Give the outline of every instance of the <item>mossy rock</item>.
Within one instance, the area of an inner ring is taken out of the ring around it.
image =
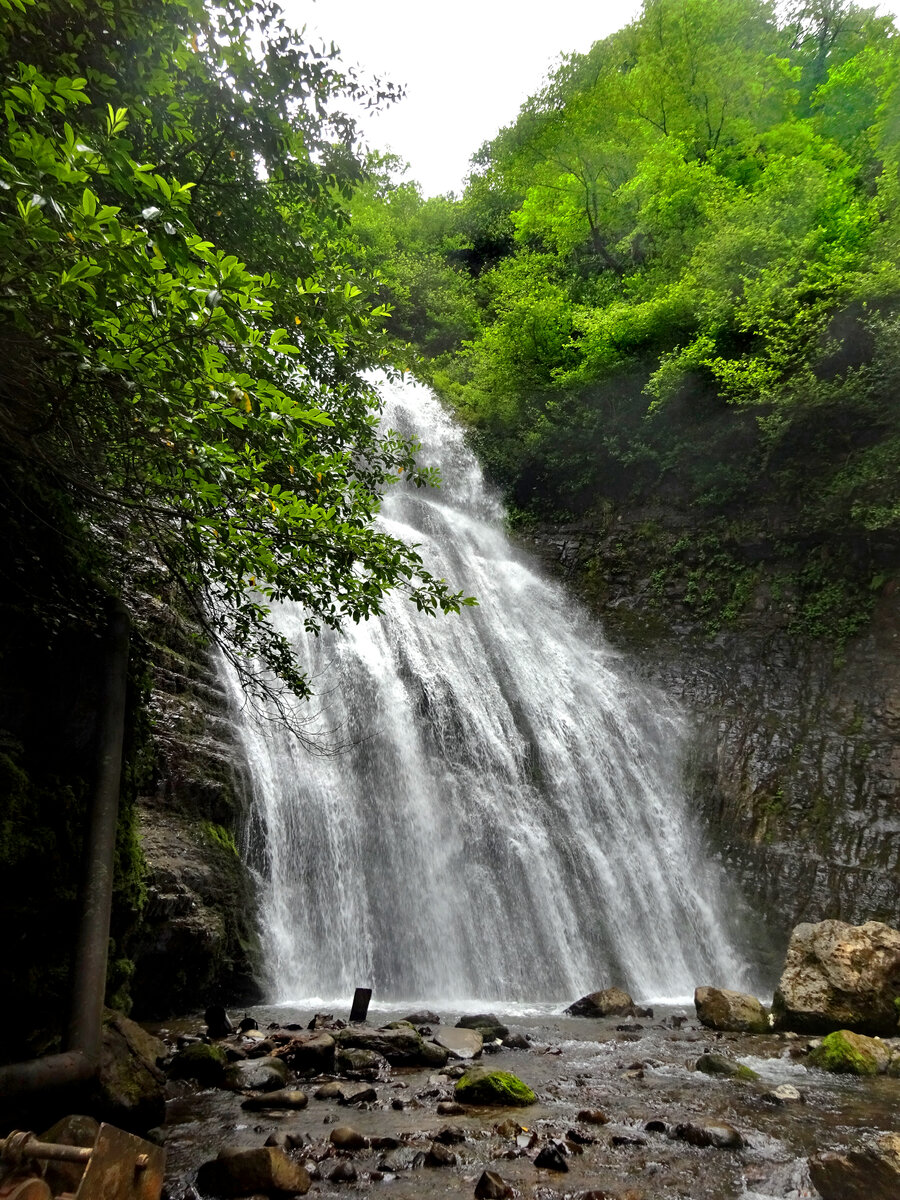
[[[840,1030],[827,1035],[818,1046],[810,1051],[808,1059],[810,1065],[835,1073],[844,1073],[868,1076],[883,1073],[887,1068],[890,1057],[889,1051],[880,1040],[845,1030]]]
[[[525,1106],[535,1103],[537,1098],[535,1094],[526,1084],[513,1074],[502,1071],[479,1072],[467,1072],[457,1083],[455,1089],[455,1097],[458,1102],[471,1105],[510,1106]]]
[[[737,1063],[721,1055],[707,1053],[699,1057],[694,1068],[704,1074],[748,1081],[756,1080],[760,1076],[754,1071],[745,1065]]]
[[[218,1086],[223,1082],[228,1061],[225,1050],[221,1046],[207,1043],[195,1043],[186,1047],[175,1055],[168,1071],[170,1078],[180,1079],[184,1078],[195,1079],[200,1083],[210,1086]]]

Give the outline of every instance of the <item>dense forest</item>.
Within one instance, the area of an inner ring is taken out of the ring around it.
[[[605,521],[624,505],[647,510],[639,551],[651,568],[651,591],[674,590],[710,628],[740,613],[765,572],[792,612],[795,630],[840,644],[862,625],[895,564],[900,517],[900,427],[898,423],[900,259],[900,45],[892,19],[841,0],[779,6],[754,0],[647,0],[637,21],[581,53],[568,54],[510,125],[477,152],[463,196],[425,200],[389,158],[372,161],[373,175],[352,199],[353,227],[362,269],[379,273],[394,332],[415,346],[411,360],[470,425],[479,454],[506,494],[514,521]]]

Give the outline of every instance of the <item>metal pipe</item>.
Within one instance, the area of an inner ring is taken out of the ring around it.
[[[104,675],[105,693],[99,735],[97,776],[86,857],[82,917],[74,965],[74,991],[68,1043],[70,1049],[82,1052],[99,1066],[102,1018],[105,995],[125,717],[130,634],[128,613],[121,601],[115,600],[111,607]]]
[[[126,608],[119,599],[111,603],[104,668],[104,693],[98,735],[98,761],[89,832],[86,843],[83,907],[74,965],[74,991],[67,1052],[0,1067],[0,1094],[4,1099],[94,1079],[99,1069],[107,964],[126,701],[130,622]]]

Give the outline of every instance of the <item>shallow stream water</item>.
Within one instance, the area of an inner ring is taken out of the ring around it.
[[[272,1132],[306,1136],[304,1146],[291,1153],[318,1173],[309,1196],[336,1197],[368,1193],[379,1198],[470,1197],[483,1169],[495,1170],[528,1200],[564,1200],[595,1188],[619,1200],[796,1200],[819,1195],[809,1184],[806,1159],[820,1150],[859,1145],[868,1132],[897,1130],[900,1107],[900,1080],[838,1077],[804,1067],[801,1056],[808,1039],[779,1035],[716,1034],[697,1025],[691,1010],[656,1005],[652,1020],[572,1018],[546,1011],[496,1013],[512,1030],[530,1038],[531,1050],[505,1050],[483,1057],[483,1066],[514,1072],[539,1096],[536,1105],[515,1109],[476,1108],[450,1118],[436,1113],[438,1101],[452,1099],[453,1079],[427,1070],[392,1069],[390,1077],[374,1083],[377,1100],[358,1109],[312,1098],[317,1085],[299,1084],[310,1096],[308,1109],[285,1115],[243,1112],[241,1095],[219,1090],[192,1092],[186,1084],[171,1101],[163,1138],[169,1153],[169,1195],[175,1200],[197,1196],[190,1190],[197,1167],[224,1146],[259,1147]],[[395,1137],[412,1150],[427,1151],[436,1132],[450,1124],[461,1127],[467,1140],[452,1147],[457,1165],[383,1172],[383,1151],[366,1150],[351,1156],[358,1180],[338,1185],[326,1179],[337,1160],[327,1141],[334,1125],[350,1125],[367,1137]],[[705,1119],[727,1120],[745,1140],[743,1150],[697,1148],[644,1128],[647,1121],[660,1120],[667,1126]],[[532,1160],[548,1139],[562,1139],[574,1127],[595,1140],[567,1157],[568,1173],[537,1168]],[[748,1082],[710,1077],[692,1069],[704,1051],[721,1053],[753,1068],[762,1078]],[[306,1024],[320,1006],[253,1009],[261,1029],[271,1022]],[[781,1083],[792,1083],[802,1094],[805,1102],[778,1106],[762,1097]],[[496,1127],[510,1118],[538,1137],[534,1146],[522,1145]],[[370,1009],[369,1024],[380,1025],[404,1016],[411,1008]],[[576,1119],[583,1109],[603,1109],[610,1121],[600,1127]],[[460,1013],[438,1008],[444,1024],[454,1024]],[[671,1027],[684,1012],[690,1013],[679,1029]],[[347,1013],[334,1006],[326,1010],[346,1019]],[[196,1033],[200,1020],[182,1027]],[[641,1026],[617,1031],[616,1025]]]

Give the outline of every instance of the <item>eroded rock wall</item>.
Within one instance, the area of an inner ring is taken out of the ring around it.
[[[208,650],[189,621],[167,604],[147,601],[153,605],[150,623],[152,674],[150,713],[155,764],[150,785],[137,797],[139,835],[147,869],[147,897],[138,941],[135,947],[134,1014],[140,1017],[161,1017],[202,1007],[209,1002],[252,1003],[259,999],[255,899],[251,877],[242,860],[240,841],[246,821],[249,792],[246,769],[234,730],[225,693]]]
[[[833,646],[791,633],[791,604],[764,573],[744,615],[713,634],[679,598],[676,586],[667,591],[635,548],[640,542],[633,532],[648,516],[640,512],[567,527],[542,526],[521,539],[553,571],[567,578],[600,619],[610,640],[628,653],[636,669],[683,702],[692,715],[693,731],[689,768],[692,789],[716,846],[738,877],[749,902],[773,936],[776,953],[784,949],[790,929],[798,922],[837,918],[856,924],[872,919],[900,925],[900,592],[885,586],[867,628],[836,655]]]

